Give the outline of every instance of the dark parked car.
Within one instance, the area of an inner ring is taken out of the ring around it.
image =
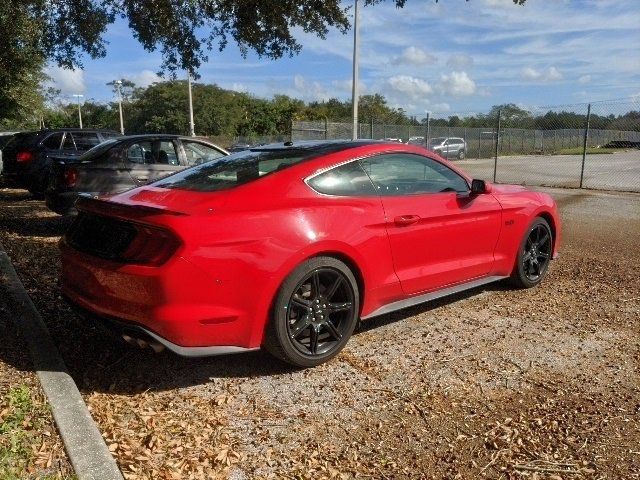
[[[2,171],[3,167],[2,155],[2,151],[6,145],[14,136],[14,135],[19,132],[0,132],[0,172]]]
[[[70,158],[77,157],[105,140],[119,136],[116,132],[104,130],[84,129],[52,129],[29,132],[17,133],[8,143],[3,150],[3,167],[2,174],[6,185],[26,189],[38,196],[43,194],[48,183],[52,160],[54,158]]]
[[[50,181],[45,194],[46,204],[52,211],[64,215],[74,212],[74,204],[79,194],[88,194],[92,196],[121,192],[147,183],[190,166],[197,165],[228,155],[225,149],[201,139],[171,135],[153,134],[121,137],[109,140],[91,149],[78,158],[72,159],[60,159],[53,162]]]
[[[464,159],[466,155],[467,147],[465,140],[463,138],[455,137],[439,137],[430,139],[428,149],[448,159],[455,158],[460,159]]]

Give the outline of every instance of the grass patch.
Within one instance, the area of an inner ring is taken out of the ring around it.
[[[612,148],[604,148],[588,147],[586,153],[589,154],[610,154],[615,152],[620,151],[620,149]],[[582,155],[583,151],[583,147],[574,147],[570,148],[566,148],[562,149],[554,153],[561,155]]]
[[[10,389],[0,400],[0,477],[4,480],[16,480],[26,478],[35,478],[43,480],[64,479],[70,479],[76,477],[62,474],[51,467],[51,461],[43,454],[46,438],[52,434],[46,430],[48,412],[48,406],[35,396],[27,385],[20,385]]]

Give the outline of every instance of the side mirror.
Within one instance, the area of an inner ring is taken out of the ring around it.
[[[471,190],[471,194],[478,195],[476,194],[481,194],[490,193],[491,191],[491,185],[483,180],[476,179],[472,179]]]

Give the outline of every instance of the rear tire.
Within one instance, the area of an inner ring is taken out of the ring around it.
[[[518,288],[530,288],[539,284],[543,279],[547,273],[553,250],[553,236],[552,231],[547,221],[541,217],[537,217],[527,229],[519,247],[515,266],[510,278],[511,283]]]
[[[342,262],[332,257],[316,257],[306,261],[300,265],[286,278],[279,291],[275,300],[271,320],[266,330],[263,345],[266,350],[276,357],[295,366],[304,368],[316,366],[329,360],[338,354],[346,344],[356,326],[359,315],[359,294],[357,282],[351,270]]]

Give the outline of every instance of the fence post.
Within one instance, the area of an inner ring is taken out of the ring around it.
[[[496,183],[497,171],[497,162],[499,150],[499,145],[500,131],[501,111],[499,108],[497,119],[497,125],[495,139],[495,148],[494,165],[493,182]]]
[[[544,156],[544,130],[541,130],[541,152]]]
[[[583,188],[584,170],[586,158],[586,154],[590,124],[591,104],[588,104],[586,123],[584,132],[583,147],[582,163],[581,168],[580,181],[579,188]]]
[[[370,137],[373,141],[374,137],[374,123],[373,116],[370,121]]]
[[[482,127],[479,127],[478,130],[478,145],[477,158],[479,161],[480,157],[481,145]]]
[[[425,144],[425,148],[429,149],[430,131],[430,112],[427,112],[426,121],[426,129]]]

